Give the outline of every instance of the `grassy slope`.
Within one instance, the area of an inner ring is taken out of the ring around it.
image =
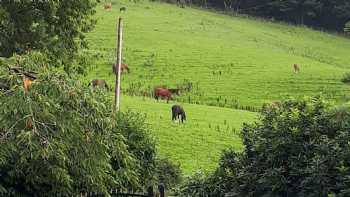
[[[350,66],[350,57],[347,53],[350,48],[350,42],[343,38],[302,28],[222,15],[189,8],[183,9],[171,5],[155,3],[126,4],[128,10],[123,16],[125,20],[124,58],[133,70],[131,74],[123,75],[123,91],[133,90],[144,91],[156,85],[174,86],[187,80],[196,84],[194,91],[177,99],[187,102],[190,96],[191,102],[216,105],[223,104],[226,98],[228,105],[235,99],[242,105],[260,106],[264,102],[278,99],[287,95],[302,96],[322,92],[329,97],[340,100],[350,88],[340,82],[340,77]],[[174,125],[170,120],[170,105],[140,98],[122,97],[122,109],[130,108],[147,114],[147,120],[153,129],[158,140],[161,155],[170,157],[181,162],[186,175],[200,168],[211,169],[216,165],[219,153],[225,147],[232,146],[239,150],[242,144],[232,128],[238,129],[243,122],[255,120],[256,114],[247,112],[207,106],[184,104],[190,119],[186,125]],[[113,60],[115,43],[115,23],[119,13],[120,4],[116,4],[111,12],[106,11],[99,6],[97,14],[98,21],[97,28],[87,36],[92,49],[101,53],[103,57],[98,61],[94,70],[87,76],[87,80],[94,78],[105,78],[112,84],[113,78],[110,64]],[[291,65],[296,62],[302,65],[300,74],[296,75],[292,73]],[[153,66],[145,66],[144,63],[152,59],[151,54],[155,55]]]
[[[350,41],[344,38],[303,28],[229,16],[188,8],[182,9],[172,5],[153,3],[126,3],[127,11],[124,15],[125,23],[125,49],[124,53],[125,61],[131,66],[132,74],[124,76],[124,90],[134,89],[138,91],[143,91],[157,85],[163,85],[174,86],[186,80],[190,81],[197,85],[195,89],[191,94],[182,96],[179,100],[188,101],[190,96],[191,102],[204,104],[221,105],[225,102],[229,105],[237,101],[239,105],[260,107],[263,102],[279,99],[289,95],[296,96],[313,95],[321,92],[329,98],[335,98],[339,101],[345,98],[345,94],[350,88],[340,82],[340,78],[350,66]],[[105,11],[99,6],[97,16],[99,20],[96,30],[88,35],[92,48],[99,51],[104,55],[104,60],[98,63],[99,68],[93,73],[88,78],[98,77],[112,79],[109,64],[113,60],[115,43],[115,24],[119,11],[120,4],[116,4],[111,12]],[[301,64],[301,73],[297,75],[293,74],[291,66],[294,62]],[[144,62],[150,60],[153,53],[154,66],[145,66]]]
[[[171,113],[170,108],[173,103],[157,102],[153,100],[126,96],[122,96],[122,110],[130,109],[136,111],[146,114],[146,119],[151,126],[158,143],[158,148],[161,156],[167,156],[180,163],[186,175],[194,172],[199,169],[205,170],[212,170],[217,164],[221,151],[226,148],[231,147],[237,150],[241,149],[242,145],[237,133],[243,122],[252,122],[256,117],[255,113],[216,107],[212,107],[190,104],[183,104],[189,120],[184,124],[173,123],[171,120]]]

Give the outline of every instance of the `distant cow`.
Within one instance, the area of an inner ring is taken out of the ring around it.
[[[181,8],[185,8],[186,2],[185,0],[177,0],[177,6],[180,6]]]
[[[185,119],[186,121],[186,115],[184,110],[181,106],[177,105],[173,105],[171,109],[172,111],[172,120],[175,121],[178,119],[179,121],[181,116],[181,122],[183,123]]]
[[[109,2],[110,3],[105,3],[104,6],[105,11],[106,10],[110,10],[112,8],[112,4]]]
[[[280,108],[282,104],[281,103],[280,101],[275,101],[271,102],[270,106],[273,108]]]
[[[23,75],[22,77],[23,85],[25,92],[27,93],[29,89],[33,82],[32,80]]]
[[[107,88],[105,89],[110,90],[108,85],[106,81],[102,79],[96,79],[92,80],[89,84],[90,87],[91,85],[94,91],[96,89],[96,87],[103,88]]]
[[[128,72],[126,73],[130,73],[130,70],[128,65],[126,64],[121,64],[121,73],[122,73],[126,71]],[[117,70],[118,65],[116,64],[114,64],[112,65],[113,73],[117,74],[118,68]]]
[[[167,100],[167,104],[171,98],[172,94],[168,89],[160,87],[158,87],[154,89],[154,95],[156,100],[158,101],[160,99],[158,98],[165,99]]]
[[[300,66],[298,64],[294,64],[293,67],[295,73],[299,73],[300,71]]]

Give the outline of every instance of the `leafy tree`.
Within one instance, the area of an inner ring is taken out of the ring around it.
[[[78,54],[79,49],[86,46],[84,33],[88,32],[94,27],[95,21],[92,17],[95,12],[96,0],[74,0],[52,1],[32,1],[20,0],[16,1],[10,0],[2,0],[0,6],[0,56],[5,57],[11,57],[14,53],[23,54],[28,50],[36,49],[48,54],[50,60],[55,60],[50,63],[58,65],[65,64],[65,69],[69,71],[69,67]]]
[[[253,124],[244,124],[242,131],[242,136],[245,149],[241,154],[230,150],[223,153],[219,168],[216,172],[208,177],[195,188],[187,186],[184,191],[188,191],[190,187],[193,191],[205,191],[208,196],[326,196],[349,196],[350,150],[349,142],[350,138],[350,110],[348,106],[333,107],[319,98],[313,98],[309,100],[288,100],[278,104],[265,106],[261,112],[260,121]],[[187,192],[183,192],[184,196],[189,196]],[[194,195],[198,196],[207,196],[205,195]]]
[[[111,109],[112,101],[101,91],[93,92],[77,80],[58,70],[53,69],[48,66],[48,58],[39,53],[31,53],[25,56],[17,56],[11,59],[0,59],[0,101],[1,105],[0,110],[0,195],[25,196],[75,196],[82,192],[93,191],[107,194],[110,188],[141,188],[145,161],[138,155],[148,155],[148,163],[154,163],[155,154],[154,143],[148,135],[148,131],[141,119],[137,121],[133,118],[139,116],[135,114],[114,113]],[[23,67],[25,72],[34,71],[38,73],[35,80],[27,91],[24,90],[21,77],[17,74],[8,70],[7,65],[19,65]],[[134,138],[125,134],[138,136]]]

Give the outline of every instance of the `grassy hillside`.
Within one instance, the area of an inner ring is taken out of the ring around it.
[[[181,96],[178,100],[187,102],[231,107],[246,106],[260,107],[262,103],[282,98],[290,95],[295,96],[312,95],[322,93],[328,98],[333,98],[340,102],[346,99],[346,94],[350,89],[347,85],[340,82],[340,78],[350,67],[350,41],[344,38],[308,29],[236,17],[232,17],[190,8],[183,9],[172,5],[156,3],[123,3],[116,3],[111,11],[105,11],[100,5],[97,14],[98,22],[96,30],[87,36],[92,49],[102,52],[103,57],[94,70],[88,78],[102,78],[113,79],[110,64],[113,60],[116,34],[116,19],[120,15],[119,7],[126,6],[127,10],[123,15],[125,26],[124,54],[125,62],[130,65],[132,73],[123,77],[123,89],[130,94],[141,94],[145,91],[151,90],[155,85],[165,85],[174,87],[178,84],[191,82],[195,85],[192,92]],[[292,66],[295,62],[301,65],[301,74],[292,73]]]
[[[217,164],[220,154],[223,149],[231,147],[239,151],[242,148],[241,141],[238,136],[238,132],[243,122],[250,122],[256,119],[256,114],[251,112],[214,107],[189,104],[183,104],[188,119],[185,124],[179,124],[171,121],[171,106],[175,103],[157,102],[149,99],[124,96],[122,96],[122,111],[129,110],[140,112],[146,115],[146,119],[153,131],[158,144],[158,149],[162,157],[169,157],[173,160],[179,162],[185,174],[190,174],[200,169],[208,171],[213,169]]]
[[[193,84],[193,89],[177,98],[177,102],[193,103],[201,105],[184,104],[190,120],[184,125],[173,124],[170,120],[170,104],[158,103],[151,99],[123,96],[122,101],[122,110],[129,108],[146,114],[148,122],[153,129],[159,144],[159,150],[162,156],[168,156],[180,162],[187,175],[200,168],[210,171],[216,164],[221,149],[231,146],[240,151],[241,143],[236,132],[243,122],[253,121],[256,117],[256,113],[215,107],[209,107],[204,105],[239,108],[243,106],[260,107],[262,103],[280,99],[289,96],[299,96],[321,94],[338,102],[346,101],[350,87],[340,82],[340,78],[350,67],[350,41],[344,38],[303,28],[237,17],[232,17],[190,8],[183,9],[172,5],[146,2],[134,4],[123,1],[113,5],[112,11],[104,11],[100,5],[96,16],[98,20],[96,29],[87,35],[91,49],[101,55],[96,64],[85,80],[96,78],[106,79],[110,84],[115,80],[110,68],[115,56],[116,22],[120,13],[124,19],[124,61],[130,66],[131,74],[123,74],[122,93],[132,95],[141,95],[152,90],[154,86],[163,85],[174,87],[180,84]],[[291,69],[294,63],[301,64],[301,72],[295,75]],[[118,9],[122,6],[127,6],[127,11],[121,14]]]

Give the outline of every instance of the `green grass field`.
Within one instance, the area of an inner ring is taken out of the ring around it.
[[[142,92],[152,89],[156,85],[165,85],[173,87],[186,81],[192,82],[195,86],[194,91],[177,99],[181,101],[220,106],[251,106],[260,107],[262,103],[283,98],[291,95],[296,96],[313,95],[322,92],[326,97],[342,101],[346,99],[350,87],[340,81],[341,76],[350,68],[350,40],[333,35],[303,28],[223,15],[189,8],[183,9],[172,5],[148,2],[135,4],[131,3],[122,4],[115,4],[112,11],[105,11],[100,5],[97,14],[98,22],[96,30],[88,35],[91,47],[104,55],[103,61],[99,62],[98,67],[90,76],[112,79],[110,63],[114,60],[116,32],[116,19],[120,15],[119,6],[126,6],[127,10],[123,16],[125,25],[124,34],[124,58],[132,70],[132,74],[124,76],[123,88],[129,92],[142,94]],[[301,73],[296,75],[292,71],[292,66],[295,62],[301,65]]]
[[[168,156],[180,162],[187,175],[198,169],[211,170],[217,163],[220,151],[226,147],[232,146],[238,150],[241,150],[241,143],[235,131],[239,130],[242,123],[254,120],[256,114],[245,111],[233,110],[228,108],[260,107],[263,103],[281,99],[290,96],[296,97],[320,94],[339,103],[347,101],[350,87],[339,80],[350,68],[350,40],[334,35],[305,28],[240,17],[233,17],[217,13],[190,8],[183,9],[172,5],[148,2],[132,3],[125,1],[117,1],[111,11],[104,10],[102,4],[98,7],[96,16],[98,20],[96,29],[87,35],[91,50],[102,55],[84,81],[99,78],[106,79],[110,84],[115,80],[110,68],[115,56],[116,23],[119,15],[124,17],[124,62],[129,65],[132,73],[123,75],[122,90],[124,94],[141,95],[152,90],[154,86],[163,85],[174,87],[180,84],[192,83],[194,88],[191,92],[184,93],[176,98],[177,102],[193,103],[184,105],[189,114],[189,122],[184,125],[178,125],[170,122],[170,105],[136,97],[123,97],[122,109],[130,108],[147,114],[147,119],[154,131],[159,143],[159,150],[162,156]],[[293,63],[301,64],[301,73],[294,74],[292,68]],[[127,11],[123,13],[118,12],[121,6],[127,7]],[[227,108],[210,107],[206,105],[218,106]]]
[[[256,119],[256,114],[251,112],[216,107],[212,107],[183,103],[188,119],[185,124],[175,123],[171,121],[171,106],[175,103],[158,102],[145,98],[139,98],[124,96],[121,98],[123,111],[128,110],[136,111],[146,115],[146,119],[150,126],[157,141],[160,155],[164,157],[169,157],[173,160],[179,162],[185,174],[190,174],[200,169],[205,171],[212,170],[216,167],[220,154],[223,149],[231,147],[237,150],[241,150],[242,146],[239,136],[239,130],[243,122],[250,122]]]

